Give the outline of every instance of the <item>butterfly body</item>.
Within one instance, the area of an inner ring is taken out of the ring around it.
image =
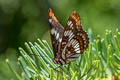
[[[80,56],[80,54],[84,52],[87,48],[89,43],[89,39],[87,33],[82,29],[81,20],[80,22],[80,17],[75,11],[73,12],[72,13],[69,18],[66,24],[65,30],[63,27],[59,22],[55,16],[54,15],[54,14],[50,8],[48,14],[49,18],[49,22],[51,27],[50,32],[52,44],[54,54],[54,58],[53,61],[57,64],[63,65],[71,62],[75,60]]]

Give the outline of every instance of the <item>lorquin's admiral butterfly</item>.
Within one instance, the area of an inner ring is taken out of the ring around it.
[[[62,65],[65,64],[70,63],[72,61],[76,60],[76,58],[78,58],[82,52],[83,53],[86,49],[87,47],[88,49],[89,39],[87,34],[82,28],[81,22],[80,20],[80,16],[75,11],[73,12],[72,13],[69,18],[66,25],[65,30],[63,27],[59,22],[55,16],[54,15],[54,14],[50,8],[48,14],[49,18],[49,22],[51,27],[50,32],[52,44],[54,55],[54,60],[53,58],[54,63]]]

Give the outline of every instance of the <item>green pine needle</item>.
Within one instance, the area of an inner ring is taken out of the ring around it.
[[[81,55],[77,60],[73,62],[69,65],[69,64],[61,66],[57,64],[55,64],[52,60],[54,56],[53,57],[53,52],[48,43],[46,42],[48,41],[38,39],[38,41],[33,43],[31,42],[25,42],[25,46],[26,48],[24,49],[20,47],[19,50],[21,55],[18,59],[18,61],[20,68],[23,71],[21,72],[23,73],[19,74],[12,68],[8,59],[6,59],[7,64],[18,80],[80,80],[78,79],[84,80],[99,79],[99,80],[104,78],[108,79],[112,79],[112,76],[115,75],[118,77],[119,74],[120,76],[120,32],[117,30],[115,34],[108,30],[106,30],[106,35],[105,39],[104,39],[99,36],[96,37],[93,42],[90,42],[88,49],[82,54]],[[68,67],[69,66],[71,67]]]

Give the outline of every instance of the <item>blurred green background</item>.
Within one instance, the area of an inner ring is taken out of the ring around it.
[[[77,11],[80,14],[82,22],[83,28],[86,30],[91,29],[94,35],[98,35],[99,34],[103,37],[104,37],[104,33],[106,29],[110,29],[114,32],[116,28],[120,28],[120,0],[0,0],[0,80],[9,80],[12,78],[14,78],[14,76],[9,69],[6,63],[5,64],[5,59],[8,58],[10,59],[13,67],[20,72],[18,68],[18,66],[16,63],[18,55],[19,57],[18,51],[18,47],[21,46],[23,47],[24,43],[24,42],[35,41],[38,39],[36,38],[44,39],[50,42],[49,30],[48,15],[48,8],[52,8],[55,15],[58,19],[60,23],[61,23],[64,27],[66,23],[69,16],[73,11]]]

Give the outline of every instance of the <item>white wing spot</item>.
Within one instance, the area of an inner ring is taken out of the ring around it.
[[[79,57],[81,55],[79,54],[75,54],[70,57]]]
[[[82,36],[81,32],[79,35]]]
[[[80,44],[78,43],[74,46],[74,48],[78,48],[76,47]]]
[[[70,25],[70,29],[73,25],[72,21],[68,21],[68,23],[67,23],[69,27]]]
[[[53,35],[55,31],[54,27],[51,31],[52,36]]]
[[[72,23],[70,26],[70,29],[73,25]]]
[[[70,33],[69,37],[70,39],[73,34],[71,31],[71,35]]]
[[[66,34],[67,37],[69,33],[69,29]]]
[[[86,41],[83,42],[86,44]]]
[[[60,43],[62,40],[62,38],[60,38],[59,41]]]
[[[66,42],[62,42],[62,46],[64,44],[66,44]]]
[[[70,30],[69,29],[67,36],[71,35],[69,34],[73,32]]]
[[[68,21],[67,25],[68,23],[68,26],[71,26],[69,25],[73,22],[72,21]]]
[[[65,64],[65,62],[61,59],[59,60],[62,62],[60,63]]]
[[[76,25],[78,25],[77,22]]]
[[[52,21],[52,19],[49,19],[50,24]]]
[[[72,44],[74,40],[72,39],[68,45],[69,48],[71,44]]]
[[[75,48],[75,51],[79,51],[81,49],[79,48]]]
[[[64,36],[66,36],[66,30],[64,33]]]
[[[67,36],[68,32],[69,31],[65,31],[64,36]]]
[[[80,49],[79,51],[76,51],[76,53],[80,53]]]
[[[76,48],[77,48],[81,46],[77,45]]]
[[[57,41],[59,37],[59,33],[57,33],[56,38]]]
[[[73,46],[76,40],[73,39],[72,47],[75,47]]]
[[[57,34],[57,31],[55,29],[54,33],[56,37]]]
[[[84,41],[85,39],[84,34],[82,37]]]
[[[75,46],[78,41],[75,40],[74,44],[72,45]]]
[[[68,55],[69,54],[72,52],[68,51]]]
[[[71,31],[71,34],[69,35],[69,39],[70,41],[73,37],[74,35]]]

